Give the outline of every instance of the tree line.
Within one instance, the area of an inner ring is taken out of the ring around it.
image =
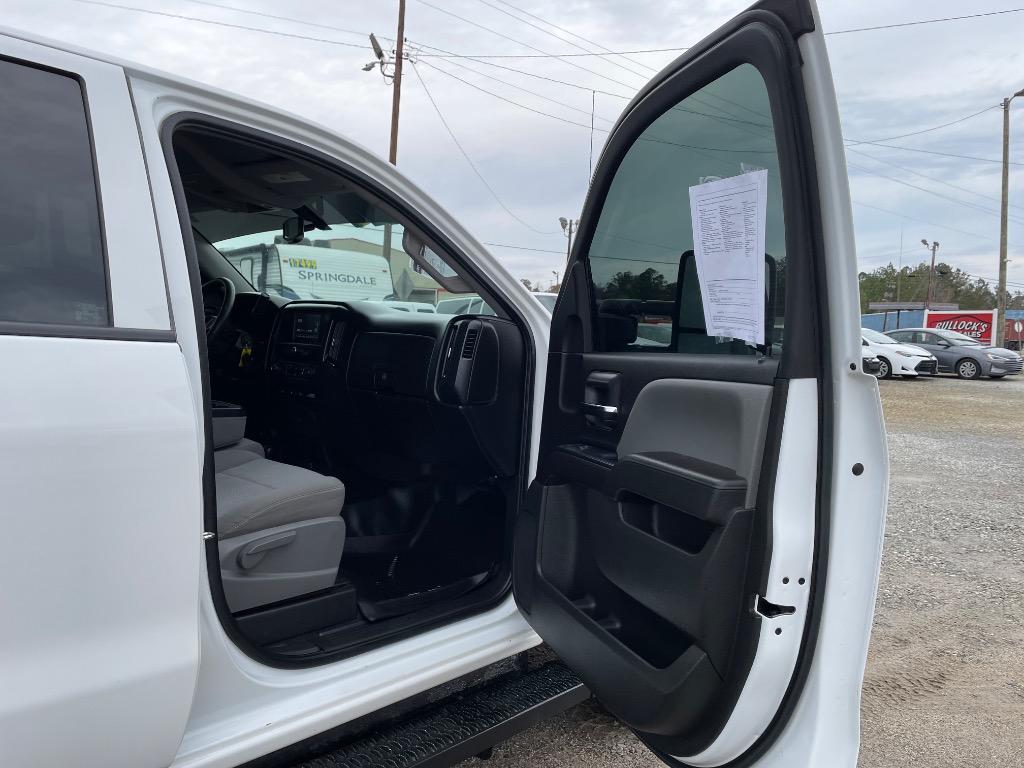
[[[891,263],[868,272],[860,272],[859,279],[861,313],[870,313],[868,307],[871,302],[924,302],[927,296],[929,263],[923,262],[915,266],[908,266],[898,269]],[[936,263],[932,289],[932,303],[954,303],[965,309],[990,309],[996,307],[996,289],[987,281],[969,274],[944,262]],[[1016,290],[1007,293],[1007,309],[1024,309],[1024,291]]]

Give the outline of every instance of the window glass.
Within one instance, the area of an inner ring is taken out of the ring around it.
[[[360,301],[380,302],[397,311],[427,315],[442,311],[441,305],[455,300],[466,306],[476,299],[479,314],[490,310],[441,256],[405,228],[403,219],[330,168],[281,153],[276,149],[203,128],[183,128],[174,134],[174,149],[186,196],[191,224],[197,235],[210,243],[255,289],[291,300],[351,302]]]
[[[0,321],[105,326],[110,323],[99,208],[90,137],[81,85],[71,77],[0,60],[0,219],[4,235],[0,240]]]
[[[707,336],[696,263],[690,214],[689,187],[758,170],[768,170],[765,266],[766,306],[764,355],[781,355],[784,331],[785,233],[779,167],[767,90],[759,71],[745,63],[694,93],[659,117],[639,136],[625,156],[610,187],[588,254],[599,314],[598,343],[602,349],[753,355],[757,350],[746,343],[729,338]]]

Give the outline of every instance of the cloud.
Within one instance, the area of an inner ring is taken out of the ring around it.
[[[412,72],[404,84],[398,164],[467,224],[483,241],[518,245],[540,251],[494,249],[517,276],[546,279],[564,264],[564,240],[556,218],[580,214],[592,163],[607,137],[591,130],[522,109],[526,107],[589,126],[590,88],[628,96],[677,54],[667,52],[614,57],[492,59],[497,64],[583,87],[577,88],[473,62],[425,57],[419,71],[460,142],[503,202],[543,236],[522,226],[499,207],[456,149]],[[3,23],[166,70],[276,105],[325,124],[386,155],[392,93],[376,72],[362,72],[371,50],[332,45],[63,0],[7,0]],[[1024,54],[1018,42],[1024,14],[828,37],[828,43],[846,137],[860,140],[890,137],[946,122],[991,105],[1023,86]],[[993,277],[997,269],[999,165],[860,144],[850,156],[852,189],[861,268],[869,268],[897,257],[901,228],[907,258],[924,257],[920,237],[942,241],[942,256],[972,273]],[[733,0],[674,0],[644,3],[610,0],[409,0],[406,32],[414,51],[432,52],[425,46],[478,54],[578,53],[595,46],[513,9],[518,7],[613,50],[677,47],[694,43],[747,5]],[[305,20],[293,23],[220,8],[194,0],[110,0],[151,10],[363,45],[371,30],[383,38],[394,36],[396,3],[339,3],[334,0],[308,0],[286,5],[265,0],[215,0],[220,4]],[[823,27],[833,30],[965,13],[962,3],[944,0],[923,5],[906,0],[855,4],[821,0]],[[992,160],[1001,154],[1001,114],[996,109],[954,126],[888,143]],[[1011,279],[1024,283],[1024,166],[1012,172]],[[595,126],[608,128],[625,105],[626,100],[597,93]],[[1024,163],[1024,105],[1014,111],[1014,159]],[[483,88],[523,106],[516,106],[479,90]],[[465,18],[464,22],[429,6],[433,5]]]

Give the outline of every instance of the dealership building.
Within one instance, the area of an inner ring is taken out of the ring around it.
[[[922,303],[873,302],[868,306],[873,312],[861,316],[862,327],[884,332],[904,328],[918,328],[927,327],[944,328],[967,334],[986,344],[995,344],[994,325],[996,321],[996,309],[961,309],[958,305],[933,303],[927,311]],[[1004,331],[1005,346],[1012,349],[1024,349],[1024,310],[1007,309],[1006,314],[1006,323]]]

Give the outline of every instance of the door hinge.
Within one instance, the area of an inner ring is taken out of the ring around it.
[[[753,612],[765,619],[773,619],[783,615],[790,615],[796,612],[795,606],[775,604],[758,594],[753,597]]]

